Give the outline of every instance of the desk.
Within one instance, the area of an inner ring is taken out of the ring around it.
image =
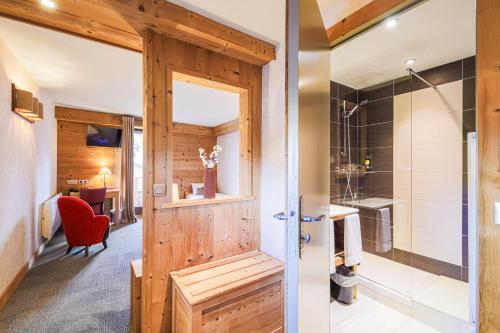
[[[117,188],[107,188],[106,190],[105,199],[112,199],[113,203],[113,208],[115,211],[115,224],[117,224],[121,223],[121,215],[120,211],[121,209],[120,190]],[[80,197],[78,192],[74,192],[69,194],[72,196],[76,196]]]
[[[115,222],[119,220],[118,217],[119,217],[121,208],[120,191],[118,188],[107,188],[105,198],[107,199],[109,198],[113,200],[113,208],[115,211]]]

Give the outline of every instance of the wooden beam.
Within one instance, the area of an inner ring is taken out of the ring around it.
[[[500,46],[498,42],[500,35],[500,2],[496,0],[480,0],[476,1],[477,11],[477,120],[479,185],[478,190],[479,240],[479,332],[494,332],[500,329],[500,317],[498,313],[500,302],[500,225],[494,225],[494,202],[500,202]]]
[[[184,71],[185,72],[178,72],[174,71],[172,74],[172,79],[177,81],[181,81],[187,83],[198,85],[205,87],[224,91],[234,93],[240,94],[242,92],[246,90],[243,88],[228,84],[212,80],[209,78],[203,78],[188,74]]]
[[[103,112],[91,111],[75,108],[56,106],[55,109],[55,118],[59,120],[74,122],[77,122],[93,124],[117,128],[122,128],[122,119],[123,115]],[[143,124],[142,117],[135,117],[134,123],[135,127],[142,128]]]
[[[121,47],[135,51],[142,52],[144,31],[149,28],[173,38],[220,53],[224,54],[249,63],[262,66],[271,61],[276,59],[275,47],[271,44],[210,19],[164,0],[88,0],[58,1],[56,9],[49,9],[42,6],[39,0],[0,0],[0,15],[63,32]]]
[[[377,24],[385,18],[401,11],[423,0],[374,0],[327,29],[327,35],[332,47],[333,46],[337,45],[369,28]]]
[[[158,33],[216,52],[221,53],[242,61],[261,66],[276,59],[276,51],[273,45],[234,29],[167,1],[149,0],[114,0],[109,4],[143,36],[146,29],[151,29]]]
[[[228,133],[237,132],[239,131],[239,118],[238,118],[214,127],[214,135],[216,136],[220,136]]]
[[[128,49],[135,51],[142,52],[142,37],[114,10],[107,4],[105,0],[89,0],[57,1],[57,9],[49,9],[42,6],[39,0],[0,0],[0,14],[14,19],[93,40]]]

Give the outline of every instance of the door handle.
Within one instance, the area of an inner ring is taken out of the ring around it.
[[[317,222],[321,222],[325,216],[326,215],[321,215],[317,217],[306,216],[302,216],[301,221],[302,219],[302,222],[310,223]]]
[[[288,219],[285,213],[283,212],[279,212],[281,213],[277,213],[273,215],[273,218],[281,221],[287,221]]]

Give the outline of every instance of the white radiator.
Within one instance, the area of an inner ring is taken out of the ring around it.
[[[50,240],[61,225],[61,220],[58,209],[57,204],[57,200],[62,196],[62,192],[54,196],[46,201],[41,205],[41,234],[43,238]]]

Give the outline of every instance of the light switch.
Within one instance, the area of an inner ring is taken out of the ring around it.
[[[76,185],[78,184],[78,180],[74,179],[72,180],[67,180],[67,184],[70,185]]]
[[[153,195],[156,196],[164,196],[166,192],[166,185],[164,184],[154,184],[153,187]]]
[[[496,225],[500,225],[500,202],[495,202],[494,205],[494,222]]]

